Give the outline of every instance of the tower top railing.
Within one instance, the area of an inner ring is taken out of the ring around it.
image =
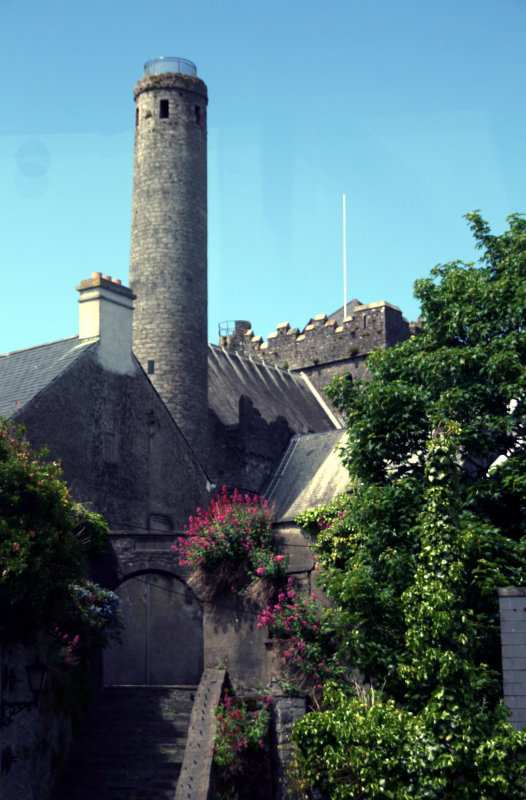
[[[189,75],[195,77],[197,76],[197,69],[194,63],[186,59],[175,57],[159,57],[147,61],[144,66],[144,77],[167,73],[176,73]]]

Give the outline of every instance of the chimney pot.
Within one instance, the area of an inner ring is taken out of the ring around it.
[[[121,279],[113,279],[112,282],[118,285],[121,285],[122,283]]]
[[[102,277],[102,273],[100,272],[92,272],[92,277],[93,279],[97,278],[101,278]]]
[[[111,276],[107,275],[103,275],[102,278],[105,280],[111,281],[112,280]]]

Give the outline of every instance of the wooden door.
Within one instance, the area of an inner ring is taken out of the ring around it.
[[[201,608],[191,590],[174,577],[155,573],[146,573],[124,581],[118,589],[125,628],[122,635],[122,643],[112,643],[104,650],[104,684],[109,685],[129,684],[152,685],[197,684],[200,680],[203,667],[203,629]]]

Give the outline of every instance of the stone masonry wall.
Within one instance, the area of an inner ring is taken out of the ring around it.
[[[196,507],[207,503],[206,478],[189,447],[157,394],[138,366],[134,375],[120,375],[106,372],[91,351],[51,384],[17,415],[17,421],[26,428],[28,438],[34,448],[48,447],[51,460],[60,460],[65,479],[75,499],[105,516],[112,530],[142,529],[155,531],[160,520],[164,530],[181,531]]]
[[[135,87],[136,112],[135,147],[130,265],[130,287],[137,297],[133,323],[133,350],[202,464],[206,462],[207,442],[207,197],[206,119],[207,89],[203,81],[188,75],[169,73],[142,78]]]
[[[219,345],[265,363],[297,371],[304,371],[320,392],[335,375],[350,371],[354,378],[365,378],[369,376],[364,363],[367,355],[376,349],[385,349],[408,338],[418,330],[415,324],[409,324],[397,307],[383,301],[354,307],[352,314],[344,319],[341,325],[324,314],[317,315],[300,334],[299,328],[291,328],[288,322],[278,325],[276,331],[269,334],[267,342],[255,335],[248,321],[236,321],[233,334],[220,337]]]
[[[304,696],[278,695],[274,697],[274,749],[275,759],[274,770],[276,782],[276,800],[282,800],[284,793],[284,776],[292,754],[292,746],[291,737],[294,723],[306,714],[306,700]]]
[[[526,723],[526,587],[499,588],[500,625],[501,631],[502,665],[504,702],[511,709],[511,723],[515,729],[521,730]]]
[[[26,674],[26,666],[33,662],[36,655],[45,663],[45,648],[40,652],[38,648],[19,644],[3,645],[0,640],[0,672],[4,679],[0,688],[0,700],[8,717],[7,724],[0,728],[0,797],[4,800],[48,800],[57,771],[67,754],[71,743],[72,731],[70,714],[56,709],[58,697],[54,694],[47,674],[37,706],[32,705],[21,709],[12,716],[13,704],[30,702],[31,694]]]

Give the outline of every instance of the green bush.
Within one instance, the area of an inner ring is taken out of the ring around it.
[[[81,595],[88,593],[92,624],[96,616],[100,641],[117,623],[116,595],[84,580],[82,569],[85,553],[101,552],[106,543],[107,524],[100,515],[88,511],[73,500],[62,478],[62,471],[57,463],[47,461],[47,451],[34,452],[25,438],[24,430],[3,419],[0,423],[0,619],[4,634],[11,640],[29,641],[43,633],[53,636],[57,628],[72,641],[80,634],[84,644],[93,643],[93,637],[87,634],[91,622],[81,610]]]
[[[65,614],[69,603],[69,584],[82,578],[82,548],[73,531],[75,522],[73,511],[75,505],[63,480],[59,464],[46,462],[47,452],[34,453],[20,430],[4,420],[0,425],[0,616],[9,636],[25,639],[50,626]]]
[[[524,734],[511,731],[501,705],[496,716],[483,706],[471,707],[469,715],[457,705],[442,702],[440,709],[430,705],[417,713],[399,706],[396,702],[369,689],[351,697],[339,687],[327,686],[325,692],[326,710],[322,713],[312,713],[295,723],[293,737],[296,748],[293,781],[289,781],[289,797],[299,800],[309,797],[313,786],[332,800],[477,800],[500,800],[524,797]]]

